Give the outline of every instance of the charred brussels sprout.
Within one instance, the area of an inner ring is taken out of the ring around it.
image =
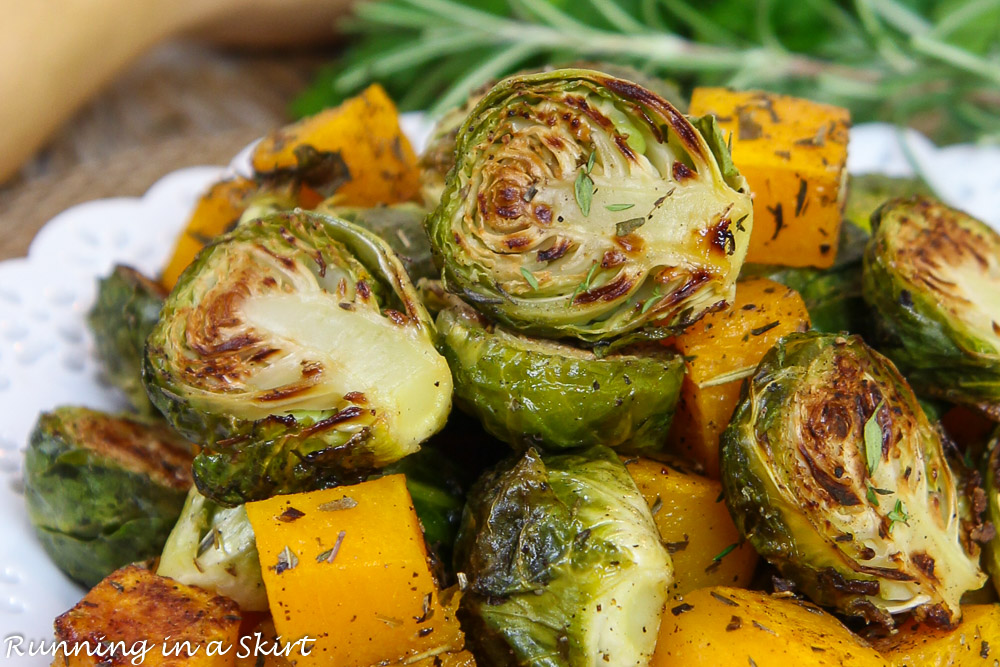
[[[940,439],[907,384],[895,367],[856,336],[847,337],[813,332],[786,336],[763,358],[721,440],[722,479],[729,508],[740,531],[758,551],[816,602],[890,626],[892,614],[909,611],[938,624],[950,624],[960,618],[959,600],[964,592],[979,588],[985,581],[976,559],[965,552],[955,477],[947,464]]]
[[[152,425],[79,407],[62,407],[41,415],[31,435],[25,457],[24,482],[28,516],[43,547],[58,567],[73,579],[91,587],[120,566],[157,556],[181,510],[190,482],[191,447],[163,425]]]
[[[449,173],[440,205],[427,219],[432,246],[442,262],[444,284],[486,314],[512,328],[531,335],[601,341],[656,324],[682,325],[730,299],[748,246],[753,211],[745,181],[732,164],[713,117],[691,122],[664,99],[636,84],[594,71],[574,69],[511,77],[496,85],[472,110],[456,138],[456,164]]]
[[[446,361],[435,350],[432,337],[433,326],[402,266],[386,243],[370,232],[338,219],[296,211],[244,223],[204,249],[181,277],[147,343],[145,377],[151,399],[177,429],[204,446],[193,465],[198,490],[219,503],[233,505],[274,495],[363,479],[372,472],[419,449],[419,444],[443,426],[450,407],[452,380]]]
[[[317,208],[317,212],[325,213],[358,225],[378,235],[394,250],[402,261],[413,283],[423,278],[436,278],[440,275],[435,267],[427,234],[422,222],[428,213],[425,209],[412,203],[396,204],[396,205],[367,208],[327,206],[324,204]]]
[[[986,464],[985,487],[987,505],[986,510],[986,518],[993,526],[994,532],[984,552],[984,561],[994,587],[1000,595],[1000,529],[1000,475],[1000,430],[997,430],[991,440],[989,454]]]
[[[469,581],[462,604],[474,619],[475,632],[470,632],[491,664],[537,666],[646,665],[653,651],[659,619],[673,574],[670,557],[663,546],[649,510],[624,466],[608,448],[597,447],[578,453],[542,457],[532,449],[518,460],[505,463],[482,478],[470,492],[456,549],[456,567]]]
[[[899,367],[918,391],[978,408],[1000,422],[1000,235],[982,222],[928,198],[918,197],[888,201],[873,217],[873,237],[865,250],[863,292],[876,318],[881,343],[880,347]]]
[[[244,506],[228,508],[222,507],[201,495],[196,489],[192,487],[180,516],[164,546],[157,571],[158,575],[169,577],[184,584],[196,586],[225,596],[235,601],[243,611],[268,611],[268,603],[259,562],[254,533]]]
[[[124,392],[135,411],[151,416],[155,411],[147,396],[141,377],[143,352],[146,339],[157,322],[166,292],[161,286],[130,267],[117,265],[109,276],[99,281],[96,302],[88,314],[87,320],[95,340],[97,352],[109,381]]]
[[[575,448],[603,444],[623,452],[654,455],[665,448],[684,373],[683,360],[657,344],[651,351],[628,354],[612,353],[602,357],[570,345],[549,340],[531,339],[489,324],[478,312],[464,305],[454,305],[437,316],[441,350],[451,366],[455,384],[456,401],[466,411],[478,417],[488,432],[521,450],[533,445],[546,450]]]

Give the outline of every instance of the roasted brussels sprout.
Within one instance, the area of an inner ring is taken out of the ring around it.
[[[986,519],[992,524],[994,531],[992,538],[984,551],[984,562],[991,579],[992,583],[998,594],[1000,594],[1000,529],[1000,485],[1000,429],[998,429],[991,440],[989,454],[986,463],[985,477],[986,507]]]
[[[963,593],[980,587],[985,580],[975,558],[965,551],[955,477],[947,464],[940,439],[896,367],[858,338],[810,332],[785,336],[764,358],[751,379],[730,424],[721,438],[722,480],[728,506],[740,531],[758,551],[814,601],[891,627],[891,614],[909,611],[938,624],[950,624],[960,618],[959,600]]]
[[[865,251],[863,293],[876,319],[880,350],[893,360],[917,391],[977,408],[1000,422],[1000,235],[984,223],[927,197],[889,200],[872,216],[873,236]]]
[[[58,567],[75,580],[91,587],[120,566],[157,556],[182,508],[190,484],[191,446],[161,424],[149,424],[128,418],[112,416],[82,407],[61,407],[40,415],[25,453],[24,492],[29,518],[43,547]]]
[[[440,347],[452,370],[457,405],[479,418],[487,431],[521,451],[532,446],[551,451],[603,444],[623,452],[655,455],[665,448],[684,373],[683,359],[657,344],[653,349],[632,354],[612,353],[602,356],[561,342],[528,338],[489,324],[481,314],[455,299],[455,303],[437,316]]]
[[[196,586],[225,596],[235,601],[243,611],[268,611],[268,603],[257,552],[254,533],[244,506],[222,507],[200,494],[195,487],[189,492],[180,516],[164,546],[157,571],[158,575],[172,578],[184,584]]]
[[[330,215],[358,225],[378,235],[394,250],[402,261],[413,283],[423,278],[437,278],[440,272],[435,267],[428,237],[422,223],[428,212],[424,208],[412,203],[366,208],[330,206],[322,204],[315,211]]]
[[[887,199],[919,195],[931,196],[932,192],[921,179],[893,177],[875,173],[860,175],[853,175],[849,177],[844,213],[844,219],[861,229],[867,234],[871,233],[870,217]]]
[[[712,116],[691,122],[664,99],[636,84],[594,71],[573,69],[510,77],[493,88],[473,109],[456,137],[456,165],[449,173],[441,203],[427,220],[432,245],[442,264],[444,285],[492,318],[523,333],[551,338],[574,337],[594,343],[657,324],[683,325],[731,298],[752,229],[752,209],[746,183],[734,166]]]
[[[146,338],[157,322],[166,292],[160,285],[130,267],[117,265],[109,276],[99,281],[96,302],[88,314],[87,321],[95,340],[96,350],[109,381],[123,392],[134,409],[141,414],[152,415],[157,413],[149,400],[141,380],[142,359]]]
[[[198,490],[218,503],[233,505],[270,496],[363,479],[373,471],[416,451],[421,443],[444,425],[450,406],[452,379],[446,362],[434,349],[431,322],[401,264],[384,241],[364,229],[334,218],[295,210],[247,222],[205,248],[184,273],[165,304],[159,323],[148,339],[144,377],[150,397],[175,428],[203,446],[193,465]]]
[[[468,632],[490,664],[536,666],[646,665],[653,651],[659,619],[673,574],[670,557],[661,542],[649,509],[624,466],[609,448],[596,447],[577,453],[542,457],[533,449],[518,460],[506,462],[479,480],[470,493],[456,547],[456,569],[468,580],[462,606],[471,614],[475,631]]]

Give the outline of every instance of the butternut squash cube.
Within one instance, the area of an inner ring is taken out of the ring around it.
[[[335,665],[339,667],[368,667],[375,664],[390,664],[434,650],[460,650],[465,642],[453,612],[458,596],[449,604],[437,587],[429,566],[423,534],[402,474],[392,475],[360,484],[293,495],[279,496],[245,506],[256,537],[263,577],[276,630],[286,643],[310,638],[309,653],[289,656],[300,667]]]
[[[397,109],[381,86],[373,84],[357,96],[347,100],[337,107],[326,110],[271,133],[258,144],[252,156],[252,166],[257,173],[264,174],[288,170],[303,172],[315,168],[321,169],[325,187],[336,189],[333,204],[365,207],[415,200],[418,193],[420,174],[415,153],[400,127]],[[326,191],[321,194],[327,198],[335,193]]]
[[[701,589],[687,595],[665,613],[661,622],[656,650],[649,667],[688,667],[729,665],[765,667],[824,666],[887,667],[887,663],[873,648],[851,632],[836,618],[808,602],[774,597],[765,593],[734,588],[715,587]]]
[[[751,374],[767,351],[783,336],[791,332],[808,330],[810,323],[809,316],[803,301],[796,291],[769,279],[756,278],[738,282],[734,303],[724,310],[710,313],[668,342],[686,357],[687,372],[682,385],[681,394],[669,436],[674,453],[703,465],[706,475],[713,479],[719,478],[719,436],[728,425],[739,399],[743,379]]]
[[[850,113],[845,109],[788,96],[756,91],[736,91],[724,88],[697,88],[693,91],[689,114],[696,116],[714,114],[720,127],[732,133],[732,159],[749,183],[753,197],[754,221],[746,262],[793,266],[830,267],[835,260],[846,192],[846,163]]]
[[[56,652],[52,667],[76,667],[129,664],[143,652],[142,665],[149,667],[163,666],[180,667],[233,667],[241,618],[238,606],[230,599],[159,576],[141,566],[129,565],[112,573],[98,584],[72,609],[55,619],[55,640],[65,641],[68,650]],[[109,657],[108,650],[115,650],[115,657]]]
[[[962,618],[957,628],[951,630],[935,628],[910,620],[899,625],[897,634],[873,642],[875,646],[892,665],[899,667],[964,667],[968,666],[985,667],[995,665],[1000,656],[1000,604],[962,605]]]
[[[669,592],[672,597],[683,596],[694,590],[714,585],[745,586],[751,582],[758,558],[750,543],[743,542],[722,498],[720,482],[650,459],[626,459],[626,467],[649,505],[662,540],[671,555],[674,568],[674,579]]]

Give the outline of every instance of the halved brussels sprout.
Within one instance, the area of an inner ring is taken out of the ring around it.
[[[97,352],[109,381],[123,392],[134,409],[141,414],[150,415],[157,414],[147,395],[141,379],[142,361],[146,338],[156,324],[167,292],[163,287],[129,266],[117,265],[109,276],[99,281],[96,300],[87,317],[88,325],[94,336]]]
[[[631,353],[612,353],[602,356],[561,342],[528,338],[489,323],[478,312],[453,298],[453,305],[437,316],[440,347],[452,370],[457,404],[480,420],[487,431],[520,451],[532,446],[551,451],[603,444],[622,452],[653,455],[664,451],[684,373],[683,359],[657,344],[646,351]]]
[[[402,266],[387,244],[375,235],[348,222],[296,210],[247,222],[205,248],[182,276],[165,304],[160,321],[148,339],[144,377],[151,399],[176,428],[204,447],[193,463],[195,480],[203,495],[227,505],[361,479],[374,471],[419,449],[420,444],[444,425],[450,406],[452,379],[446,362],[433,347],[433,326]]]
[[[474,107],[457,136],[456,165],[449,173],[440,206],[427,218],[432,246],[442,262],[444,284],[490,317],[524,333],[547,337],[572,337],[598,342],[652,325],[683,325],[732,298],[735,282],[746,253],[752,225],[752,209],[746,182],[730,161],[726,146],[712,116],[691,122],[666,101],[637,84],[594,71],[570,69],[507,78],[496,86]]]
[[[245,611],[268,611],[268,601],[262,577],[254,533],[243,505],[230,508],[222,507],[200,494],[195,487],[189,492],[180,516],[164,546],[157,571],[158,575],[172,578],[184,584],[196,586],[225,596],[233,600]]]
[[[857,338],[811,332],[785,336],[762,360],[721,440],[722,478],[727,502],[738,528],[758,551],[814,601],[891,627],[891,614],[912,611],[918,617],[947,626],[960,618],[959,600],[964,592],[978,588],[986,581],[975,558],[965,551],[956,480],[945,459],[940,437],[928,420],[908,385],[892,364]]]
[[[158,555],[184,503],[184,498],[191,484],[191,446],[161,424],[154,424],[106,414],[85,408],[64,406],[40,415],[31,435],[25,456],[24,492],[28,516],[44,549],[59,568],[75,580],[91,587],[119,567]]]
[[[518,460],[508,461],[483,477],[470,492],[456,549],[456,568],[468,583],[461,604],[471,615],[474,631],[467,633],[491,664],[590,667],[596,665],[646,665],[653,651],[659,620],[673,574],[670,557],[661,542],[649,509],[624,466],[609,448],[596,447],[577,453],[542,457],[533,449]]]
[[[986,518],[994,528],[994,533],[984,552],[984,563],[996,591],[1000,595],[1000,428],[994,435],[989,446],[989,455],[986,461],[985,480],[986,504]]]
[[[329,206],[324,203],[317,207],[316,211],[353,223],[378,235],[394,250],[402,261],[413,283],[423,278],[435,278],[440,276],[434,264],[430,243],[423,225],[427,210],[413,203],[407,203],[367,208],[334,206]]]
[[[890,200],[873,215],[873,237],[865,251],[863,293],[872,308],[881,339],[880,349],[895,362],[918,391],[978,408],[1000,422],[1000,235],[984,223],[927,197]]]

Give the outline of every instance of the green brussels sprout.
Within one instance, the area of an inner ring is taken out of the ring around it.
[[[151,416],[157,414],[147,395],[141,379],[142,361],[146,338],[156,324],[167,292],[158,284],[129,266],[117,265],[109,276],[99,281],[96,301],[86,317],[95,341],[97,354],[111,384],[120,389],[137,412]]]
[[[994,531],[984,551],[984,563],[996,591],[1000,595],[1000,531],[996,530],[1000,527],[1000,428],[995,433],[989,445],[989,455],[986,461],[985,472],[986,514],[986,520],[992,524]]]
[[[159,323],[148,339],[144,377],[150,398],[176,429],[204,447],[194,462],[194,477],[200,492],[224,506],[366,478],[370,473],[411,453],[444,425],[450,406],[452,382],[447,363],[433,347],[433,326],[402,266],[386,243],[370,232],[345,221],[295,210],[244,223],[206,247],[185,271],[166,302]]]
[[[982,410],[994,420],[1000,421],[1000,234],[978,220],[926,197],[890,200],[873,215],[873,236],[867,247],[864,260],[863,293],[874,314],[881,351],[894,361],[917,391]]]
[[[440,273],[435,267],[429,240],[423,225],[423,221],[427,214],[427,210],[413,203],[406,203],[366,208],[330,206],[323,203],[315,210],[353,223],[374,233],[383,239],[396,253],[403,263],[411,280],[415,284],[421,279],[438,278]]]
[[[519,450],[535,447],[547,450],[567,449],[602,444],[630,454],[656,455],[665,448],[685,369],[682,358],[655,343],[649,351],[630,353],[611,353],[604,356],[562,342],[528,338],[488,323],[479,312],[459,302],[438,314],[439,345],[452,370],[457,405],[478,418],[488,432]]]
[[[91,587],[117,568],[158,555],[184,503],[184,498],[191,485],[191,446],[161,424],[151,424],[124,417],[113,416],[85,408],[64,406],[40,415],[29,440],[24,467],[24,493],[29,518],[42,545],[55,564],[72,579]]]
[[[253,529],[244,506],[222,507],[200,494],[195,487],[189,492],[180,516],[164,545],[157,571],[158,575],[169,577],[187,585],[193,585],[233,599],[245,611],[268,611],[268,601],[263,581]]]
[[[871,233],[870,217],[887,199],[919,195],[932,195],[931,189],[920,179],[892,177],[881,174],[873,173],[861,175],[853,175],[849,177],[844,213],[845,221],[852,223],[867,234]]]
[[[976,558],[966,551],[956,479],[947,463],[939,434],[927,419],[909,386],[892,364],[857,337],[808,332],[787,335],[763,357],[721,439],[722,482],[728,506],[738,528],[756,550],[817,603],[891,627],[893,614],[911,611],[919,618],[947,626],[959,619],[961,594],[980,587],[986,581]]]
[[[666,335],[670,327],[681,326],[731,299],[752,229],[752,209],[746,181],[733,166],[721,134],[711,116],[691,122],[666,101],[637,84],[594,71],[573,69],[510,77],[497,85],[475,106],[457,135],[455,167],[449,172],[441,202],[427,220],[432,246],[442,265],[445,288],[460,295],[489,317],[525,334],[551,338],[570,337],[595,342],[654,327],[648,335]]]
[[[653,651],[660,617],[673,575],[672,561],[661,541],[649,509],[621,461],[608,448],[596,447],[576,453],[541,457],[534,449],[484,475],[471,490],[456,547],[456,568],[467,583],[461,605],[471,616],[473,630],[468,633],[490,664],[536,666],[646,665]]]

